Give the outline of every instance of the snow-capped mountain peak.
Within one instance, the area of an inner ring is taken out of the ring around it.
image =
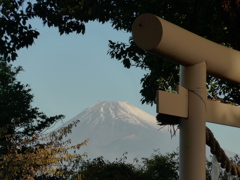
[[[108,123],[115,123],[119,121],[123,121],[128,123],[133,124],[139,125],[143,127],[151,126],[156,128],[156,119],[151,115],[130,104],[127,102],[123,102],[115,101],[109,102],[103,101],[99,101],[85,110],[81,113],[72,119],[78,119],[82,122],[86,123],[92,126],[96,126],[102,123],[105,123],[105,121],[108,121]]]
[[[71,139],[72,144],[77,144],[89,138],[89,144],[85,147],[81,148],[81,152],[87,152],[90,158],[101,156],[109,160],[114,160],[122,156],[123,153],[128,152],[128,159],[130,161],[136,157],[149,157],[154,151],[154,149],[160,149],[162,153],[176,150],[178,146],[178,137],[171,139],[168,129],[164,128],[159,131],[159,127],[157,124],[155,117],[126,102],[112,101],[113,102],[99,101],[86,109],[66,123],[66,125],[76,120],[80,120],[79,126],[72,128],[72,134],[68,135],[67,139]]]
[[[158,148],[162,154],[169,152],[176,151],[179,146],[179,139],[178,135],[172,138],[168,129],[170,127],[160,128],[157,124],[155,117],[126,102],[112,101],[113,102],[99,101],[86,109],[66,123],[67,124],[71,123],[76,120],[81,120],[77,127],[73,127],[72,132],[66,139],[71,139],[72,144],[76,144],[82,142],[87,139],[89,139],[89,143],[86,147],[80,148],[81,152],[88,152],[89,158],[93,158],[101,156],[108,160],[113,161],[117,158],[121,158],[123,153],[128,152],[128,160],[129,162],[137,157],[148,157]],[[207,148],[207,154],[209,154],[209,148]]]

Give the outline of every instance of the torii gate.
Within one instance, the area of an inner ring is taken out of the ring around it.
[[[142,49],[167,58],[181,64],[180,86],[178,88],[178,94],[175,94],[162,91],[158,91],[157,96],[157,112],[164,114],[180,117],[180,180],[206,180],[205,166],[206,154],[205,150],[206,138],[206,132],[205,127],[206,121],[209,122],[232,126],[236,127],[240,127],[240,107],[225,104],[217,102],[208,101],[206,89],[206,73],[233,82],[240,83],[240,52],[223,46],[203,38],[152,14],[145,13],[137,17],[132,26],[132,32],[133,38],[138,47]]]

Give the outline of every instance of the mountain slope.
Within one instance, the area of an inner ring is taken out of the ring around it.
[[[115,160],[117,158],[121,158],[123,153],[128,152],[128,161],[130,162],[135,158],[148,157],[157,149],[163,154],[169,152],[176,151],[179,146],[179,138],[178,133],[172,139],[168,127],[160,128],[156,121],[155,117],[126,102],[119,102],[117,101],[113,102],[98,102],[88,108],[67,122],[66,125],[76,120],[81,120],[77,127],[73,127],[72,132],[67,138],[72,140],[72,144],[77,144],[89,138],[89,142],[87,146],[80,149],[81,152],[87,152],[90,159],[101,156],[111,161]],[[230,151],[225,151],[227,155],[232,157],[236,154]],[[207,158],[211,155],[209,148],[206,146]]]
[[[174,151],[178,146],[178,137],[171,138],[170,134],[166,127],[159,130],[160,126],[157,125],[155,117],[149,114],[126,102],[97,102],[67,122],[70,123],[75,120],[80,120],[79,126],[72,128],[72,133],[67,137],[72,140],[72,144],[78,143],[86,139],[90,140],[87,147],[81,149],[82,152],[87,152],[90,158],[101,156],[109,160],[114,160],[121,157],[124,152],[128,152],[128,160],[130,161],[136,157],[149,157],[154,151],[154,149],[159,149],[161,153],[164,153]]]

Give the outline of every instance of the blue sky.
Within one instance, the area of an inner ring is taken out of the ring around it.
[[[140,101],[141,97],[139,92],[141,88],[140,80],[147,71],[140,70],[135,68],[127,69],[123,67],[122,63],[110,58],[107,54],[108,48],[108,40],[127,42],[130,34],[122,31],[113,30],[109,24],[100,24],[96,22],[87,23],[85,35],[73,34],[60,36],[56,28],[48,28],[43,26],[40,21],[34,20],[31,24],[39,30],[41,34],[35,42],[35,44],[27,49],[23,49],[18,52],[19,56],[14,65],[22,65],[25,71],[20,73],[18,79],[25,84],[29,84],[34,95],[34,106],[38,107],[49,116],[53,115],[62,114],[66,115],[65,121],[70,119],[91,105],[98,101],[126,101],[154,116],[156,115],[155,106],[146,105],[142,105]],[[237,138],[240,133],[239,129],[218,125],[208,123],[207,125],[213,132],[222,147],[240,154],[240,146]]]
[[[57,29],[44,27],[41,22],[37,20],[33,22],[42,35],[35,41],[35,44],[27,49],[20,50],[18,60],[13,64],[23,66],[24,70],[17,78],[23,82],[29,84],[32,89],[35,96],[34,101],[34,105],[38,107],[43,111],[49,115],[62,114],[66,115],[66,120],[71,118],[89,106],[98,101],[127,101],[138,107],[143,109],[152,114],[155,112],[155,108],[148,105],[141,105],[140,101],[141,97],[139,93],[141,87],[140,80],[146,71],[134,68],[128,69],[124,68],[121,62],[111,58],[107,55],[108,49],[108,40],[127,42],[130,34],[128,33],[113,30],[109,24],[104,25],[97,23],[91,23],[87,24],[87,29],[85,35],[73,34],[59,36]]]

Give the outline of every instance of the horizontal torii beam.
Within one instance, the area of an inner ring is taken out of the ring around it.
[[[138,47],[144,50],[149,51],[174,61],[184,66],[188,66],[192,65],[197,64],[204,61],[207,63],[207,70],[208,74],[234,82],[240,83],[240,52],[226,47],[213,42],[201,37],[186,30],[163,19],[152,14],[147,13],[141,15],[137,17],[133,24],[132,29],[133,38]]]
[[[157,91],[157,112],[161,114],[165,114],[174,116],[182,118],[188,118],[188,90],[182,87],[183,86],[178,86],[178,94],[162,91]],[[217,123],[217,124],[226,125],[234,127],[240,127],[240,107],[236,106],[208,100],[205,105],[206,105],[206,122]]]

